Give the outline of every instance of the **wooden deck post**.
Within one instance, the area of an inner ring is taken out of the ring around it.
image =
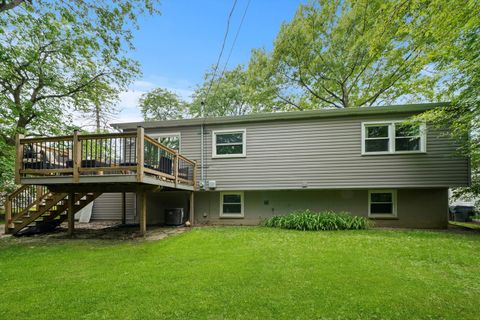
[[[139,126],[138,128],[137,126],[137,135],[136,139],[137,147],[136,153],[137,165],[137,182],[142,182],[143,180],[144,168],[144,128]]]
[[[69,193],[68,198],[68,212],[67,210],[68,218],[68,235],[71,236],[73,235],[74,231],[74,211],[75,197],[75,193]]]
[[[10,232],[9,228],[12,222],[12,208],[10,196],[7,196],[7,198],[5,204],[5,231],[4,229],[5,234],[9,234]]]
[[[23,168],[23,155],[24,153],[23,146],[20,142],[20,140],[24,138],[24,134],[16,134],[16,151],[15,172],[15,183],[17,184],[21,184],[21,176],[20,172]]]
[[[72,145],[73,151],[73,177],[74,183],[78,183],[80,178],[80,171],[79,171],[81,164],[81,145],[80,141],[78,137],[79,133],[79,131],[75,130],[73,136],[73,147]]]
[[[177,150],[175,150],[174,168],[175,185],[175,189],[177,187],[179,174],[179,151]]]
[[[197,171],[198,163],[195,159],[194,163],[193,174],[193,189],[196,190],[197,186]]]
[[[34,200],[40,199],[43,195],[43,190],[42,186],[38,186],[38,184],[35,189],[36,189],[36,199]],[[37,210],[39,210],[40,206],[40,202],[39,202],[36,207]]]
[[[141,235],[144,236],[146,235],[146,192],[143,190],[139,190],[141,191],[137,191],[137,203],[139,216],[140,232]]]
[[[190,196],[189,215],[190,225],[193,226],[194,224],[194,191],[190,192]]]
[[[126,223],[126,193],[124,192],[122,192],[122,225],[125,225]]]

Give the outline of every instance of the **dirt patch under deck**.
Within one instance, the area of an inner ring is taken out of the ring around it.
[[[75,223],[75,231],[73,236],[71,238],[67,233],[67,224],[63,223],[59,228],[52,232],[16,238],[19,239],[91,239],[116,240],[132,240],[137,239],[154,240],[160,240],[172,235],[183,233],[191,229],[186,227],[174,227],[152,226],[148,226],[145,238],[140,236],[139,227],[138,225],[122,225],[117,222],[102,222],[78,223]],[[0,225],[1,231],[0,237],[9,237],[9,235],[3,235],[3,225]]]

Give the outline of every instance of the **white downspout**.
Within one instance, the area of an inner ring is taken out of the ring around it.
[[[200,161],[201,169],[200,189],[201,189],[205,190],[206,186],[205,185],[204,166],[204,119],[203,119],[202,118],[201,130],[200,134],[201,142],[201,147],[200,145],[201,151],[201,157]],[[201,102],[200,117],[204,118],[204,105],[204,101]]]
[[[200,161],[201,169],[201,179],[200,184],[201,189],[203,189],[205,188],[204,175],[204,125],[202,122],[201,127],[201,133],[200,131],[201,141],[200,145],[201,149],[201,157]]]

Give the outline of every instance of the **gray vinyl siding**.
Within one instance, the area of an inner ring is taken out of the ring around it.
[[[104,193],[94,201],[92,212],[91,220],[121,221],[122,217],[122,193]],[[126,213],[127,223],[131,223],[134,222],[135,216],[135,193],[126,193]]]
[[[254,122],[205,126],[205,168],[206,180],[216,180],[218,190],[275,190],[298,189],[397,188],[452,187],[469,185],[469,168],[467,159],[455,155],[457,145],[442,132],[429,127],[427,131],[427,153],[420,154],[361,155],[361,123],[368,121],[399,120],[408,118],[411,114],[387,114],[343,117]],[[247,150],[245,158],[212,158],[212,130],[246,129]],[[146,130],[146,133],[181,132],[181,154],[200,163],[200,125],[179,127],[166,127]]]

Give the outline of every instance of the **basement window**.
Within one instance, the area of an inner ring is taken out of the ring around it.
[[[385,154],[418,153],[422,153],[426,152],[426,127],[425,123],[413,123],[402,121],[382,121],[380,122],[366,122],[362,123],[362,154],[366,155]]]
[[[246,157],[246,129],[240,129],[238,130],[221,130],[213,131],[212,136],[212,158],[221,158]]]
[[[244,218],[244,196],[243,192],[220,192],[220,217],[229,218]]]
[[[378,218],[395,217],[397,216],[396,209],[396,190],[371,190],[368,194],[369,198],[368,205],[368,216],[372,218]]]

